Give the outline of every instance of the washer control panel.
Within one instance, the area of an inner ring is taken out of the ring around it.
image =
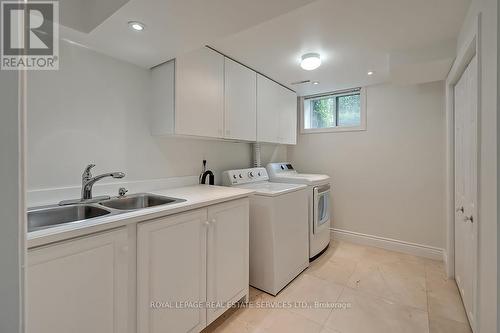
[[[232,170],[224,171],[223,174],[223,185],[228,186],[238,185],[242,184],[269,180],[269,178],[266,169],[262,167],[258,168],[253,168]]]

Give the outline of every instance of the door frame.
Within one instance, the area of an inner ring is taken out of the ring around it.
[[[454,151],[455,145],[454,138],[455,134],[454,99],[454,88],[472,59],[476,56],[477,64],[477,134],[477,177],[479,181],[480,165],[480,138],[481,92],[481,41],[480,37],[481,13],[476,16],[474,30],[468,38],[463,48],[459,50],[456,58],[446,80],[445,87],[446,121],[446,245],[444,258],[446,274],[448,278],[454,278],[455,268],[455,251],[454,247],[455,233],[455,189],[454,185],[455,179],[455,155]],[[474,297],[473,298],[473,306],[475,314],[475,321],[477,324],[477,278],[478,266],[475,269],[476,276],[473,282]],[[480,184],[478,180],[477,203],[476,207],[479,207],[480,203],[479,188]],[[479,231],[476,234],[476,245],[478,245],[478,238]],[[480,216],[474,216],[476,221],[480,221]],[[475,327],[475,322],[470,324]],[[476,260],[476,265],[478,264],[478,260]]]

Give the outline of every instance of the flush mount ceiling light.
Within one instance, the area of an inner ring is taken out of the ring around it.
[[[367,74],[369,76],[371,76],[375,73],[372,71],[368,71]]]
[[[313,70],[317,68],[321,65],[321,59],[319,54],[317,53],[306,53],[308,54],[304,54],[301,58],[301,64],[300,62],[301,67],[305,70]]]
[[[143,23],[136,21],[130,21],[129,20],[128,25],[132,30],[136,31],[140,31],[144,30],[145,26]]]
[[[318,85],[319,83],[319,81],[313,81],[312,84],[314,85]]]

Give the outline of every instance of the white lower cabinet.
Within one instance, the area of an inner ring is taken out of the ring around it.
[[[226,304],[236,302],[248,294],[249,288],[249,200],[242,200],[213,206],[208,208],[208,220],[210,224],[208,235],[207,287],[207,303],[212,306],[207,309],[207,325],[213,321],[227,310]]]
[[[128,332],[151,333],[174,333],[199,332],[228,309],[226,305],[248,297],[249,249],[249,199],[244,198],[162,218],[139,223],[136,230],[133,225],[28,250],[27,281],[27,333],[124,333]]]
[[[122,228],[114,231],[106,232],[28,250],[28,254],[26,299],[27,311],[27,332],[38,333],[111,333],[122,333],[128,331],[128,238],[126,229]]]
[[[196,304],[206,302],[206,264],[207,214],[206,209],[194,211],[138,224],[137,252],[138,332],[144,333],[183,332],[199,332],[206,326],[206,310],[202,307],[196,307]]]
[[[248,295],[248,199],[241,199],[193,211],[138,224],[137,263],[138,327],[138,333],[157,333],[172,332],[179,333],[200,331],[225,311],[227,307],[218,305],[239,300]]]

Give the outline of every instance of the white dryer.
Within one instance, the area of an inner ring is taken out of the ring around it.
[[[308,217],[307,196],[307,186],[303,184],[289,184],[269,182],[269,178],[265,168],[253,168],[249,169],[232,170],[223,172],[223,185],[255,190],[255,194],[250,197],[250,220],[249,229],[250,233],[249,246],[250,261],[249,276],[250,285],[271,294],[275,295],[305,269],[309,266],[309,240],[307,224]]]
[[[309,238],[309,257],[311,261],[323,253],[329,245],[330,240],[331,190],[330,177],[326,175],[316,174],[308,174],[298,173],[293,167],[291,163],[285,162],[281,163],[268,163],[267,170],[271,181],[281,183],[305,184],[308,188],[308,204]]]

